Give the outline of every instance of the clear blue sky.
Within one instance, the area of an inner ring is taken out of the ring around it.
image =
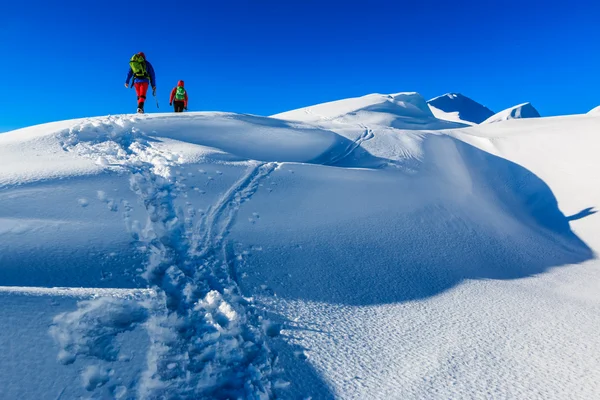
[[[460,92],[496,111],[530,100],[542,115],[582,113],[600,104],[600,3],[592,0],[584,1],[492,1],[309,0],[119,1],[3,1],[0,18],[0,131],[55,120],[135,111],[135,94],[123,86],[131,54],[143,50],[156,69],[160,110],[156,110],[153,99],[148,99],[147,112],[168,111],[168,94],[179,78],[185,80],[190,97],[190,110],[220,110],[267,115],[317,103],[376,92],[419,91],[426,99],[448,92]]]

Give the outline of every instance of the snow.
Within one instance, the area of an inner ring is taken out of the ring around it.
[[[274,115],[271,117],[280,119],[301,121],[314,124],[336,122],[348,124],[381,125],[404,129],[443,129],[458,126],[435,118],[423,97],[415,92],[406,92],[393,94],[371,94],[360,97],[334,101]]]
[[[424,99],[414,92],[391,95],[372,95],[314,106],[270,118],[226,113],[202,113],[106,116],[47,124],[0,134],[0,302],[0,350],[0,390],[5,398],[130,398],[367,399],[528,398],[535,399],[594,398],[600,390],[600,306],[599,221],[600,187],[594,184],[600,150],[599,119],[591,115],[525,119],[473,126],[436,119]]]
[[[600,106],[599,106],[597,107],[596,107],[589,111],[588,114],[599,114],[600,112]]]
[[[495,114],[490,109],[459,93],[449,93],[433,98],[427,102],[432,112],[436,118],[453,122],[462,123],[468,125],[474,125],[482,122]]]
[[[112,371],[105,369],[103,369],[95,365],[91,365],[86,367],[82,374],[83,384],[88,391],[92,391],[105,384],[110,380],[109,375]]]
[[[504,110],[490,117],[481,123],[483,124],[492,123],[515,119],[528,118],[536,118],[540,117],[539,112],[529,103],[523,103]]]

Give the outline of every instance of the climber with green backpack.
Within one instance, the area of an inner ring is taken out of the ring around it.
[[[130,67],[125,83],[125,87],[129,87],[129,81],[133,78],[132,86],[135,87],[137,96],[138,106],[137,113],[144,113],[144,106],[149,83],[153,90],[153,95],[156,96],[156,90],[155,73],[153,68],[149,61],[147,61],[144,53],[140,52],[132,56],[129,63]]]
[[[188,98],[187,92],[184,87],[184,80],[179,80],[177,85],[172,91],[170,97],[170,105],[174,105],[174,112],[183,112],[184,109],[187,110]]]

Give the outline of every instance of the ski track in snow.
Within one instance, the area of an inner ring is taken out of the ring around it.
[[[236,212],[244,201],[249,200],[256,190],[261,180],[265,178],[276,169],[278,163],[256,163],[249,168],[245,175],[236,182],[218,201],[214,206],[210,207],[206,217],[206,222],[202,221],[201,227],[197,230],[204,233],[202,237],[198,242],[201,243],[201,247],[195,250],[197,257],[204,257],[216,248],[223,248],[223,244],[225,237],[234,221]]]
[[[214,398],[237,398],[260,399],[273,397],[272,381],[277,376],[273,355],[266,343],[260,324],[262,317],[241,295],[236,280],[232,257],[228,252],[227,235],[242,204],[250,199],[263,179],[279,166],[273,162],[250,162],[246,173],[216,201],[194,226],[175,202],[180,190],[176,175],[170,170],[182,160],[179,156],[163,152],[123,117],[109,117],[103,127],[94,121],[87,121],[63,134],[64,149],[92,158],[107,168],[130,175],[130,187],[146,210],[148,218],[143,228],[130,222],[127,208],[124,213],[125,221],[142,250],[149,256],[143,276],[150,282],[152,295],[140,300],[105,298],[80,302],[77,310],[55,316],[51,333],[62,349],[58,359],[67,364],[75,362],[77,357],[90,357],[106,361],[116,360],[119,349],[115,338],[121,333],[138,328],[146,329],[149,339],[146,369],[131,387],[136,397],[145,399]],[[90,391],[107,386],[110,376],[101,373],[101,380],[85,387]],[[90,142],[85,140],[90,132],[108,132],[103,140]],[[86,370],[83,374],[98,376]]]
[[[373,131],[367,127],[360,125],[365,130],[361,135],[347,146],[340,154],[334,155],[326,162],[323,164],[326,165],[332,166],[341,162],[352,154],[360,147],[362,143],[371,139],[374,137]]]

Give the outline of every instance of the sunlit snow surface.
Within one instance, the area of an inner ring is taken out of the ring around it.
[[[274,398],[437,399],[460,398],[594,398],[600,391],[600,274],[594,252],[600,247],[597,182],[600,117],[589,115],[514,120],[470,127],[436,119],[424,99],[414,92],[391,95],[373,95],[311,107],[270,118],[224,113],[204,113],[107,116],[41,125],[0,135],[0,317],[0,391],[6,399],[135,398]]]
[[[492,123],[509,120],[515,119],[528,118],[536,118],[540,117],[539,112],[529,103],[524,103],[509,108],[497,113],[489,118],[482,122],[482,124]]]

